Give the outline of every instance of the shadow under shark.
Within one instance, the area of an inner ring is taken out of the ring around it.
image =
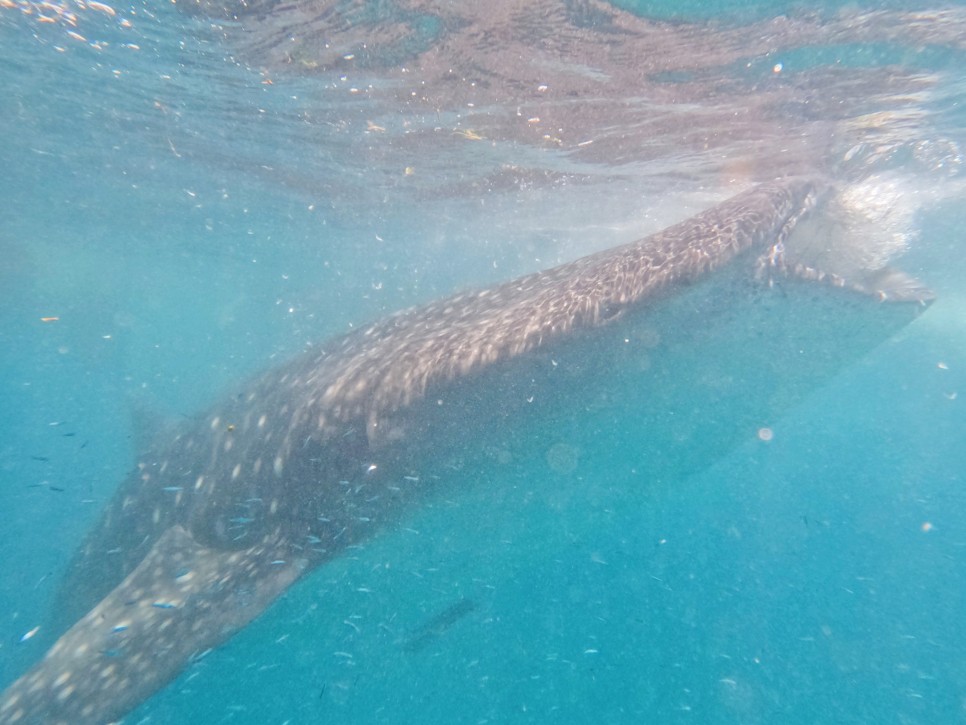
[[[809,222],[826,191],[810,180],[794,179],[762,185],[650,237],[482,291],[466,293],[401,313],[339,338],[249,382],[189,427],[165,437],[143,455],[70,566],[56,611],[74,623],[35,666],[0,695],[0,723],[102,723],[120,718],[169,681],[197,654],[218,645],[253,619],[305,573],[400,519],[407,507],[429,497],[446,479],[431,475],[435,463],[533,422],[588,415],[600,422],[609,405],[638,406],[655,420],[653,439],[645,443],[657,468],[699,467],[753,430],[755,423],[801,396],[805,384],[827,376],[845,359],[876,344],[915,315],[919,305],[884,305],[810,286],[782,286],[802,312],[777,319],[767,300],[779,294],[751,295],[750,270],[778,279],[784,270],[886,299],[925,301],[929,293],[896,271],[859,280],[826,275],[795,256],[796,233],[823,228]],[[721,368],[718,388],[733,403],[726,417],[712,414],[698,384],[678,362],[690,359]],[[680,445],[681,429],[659,423],[679,410],[700,450]],[[735,338],[734,315],[756,318]],[[804,322],[825,305],[821,324]],[[638,364],[643,354],[656,359],[646,370]]]

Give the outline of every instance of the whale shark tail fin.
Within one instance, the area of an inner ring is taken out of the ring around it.
[[[247,550],[223,551],[201,545],[182,526],[173,526],[164,532],[141,563],[119,585],[59,639],[42,660],[5,691],[0,707],[0,723],[102,723],[116,720],[173,678],[188,661],[215,646],[257,616],[302,573],[303,564],[285,558],[291,549],[280,535],[269,536]]]

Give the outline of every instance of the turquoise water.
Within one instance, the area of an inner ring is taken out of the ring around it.
[[[470,465],[452,472],[450,487],[389,531],[306,577],[252,625],[196,663],[124,722],[895,722],[954,722],[966,719],[964,601],[966,339],[961,232],[966,220],[957,173],[917,177],[910,187],[929,199],[914,217],[920,235],[900,264],[934,288],[938,300],[908,325],[855,354],[761,415],[775,439],[763,443],[751,425],[715,456],[660,466],[643,454],[654,423],[625,406],[595,416],[578,410],[560,427],[516,430],[512,457],[467,445]],[[579,167],[598,184],[541,184],[537,173],[512,187],[472,185],[510,162],[563,173],[571,162],[533,147],[404,145],[405,135],[380,151],[361,100],[328,90],[326,77],[286,75],[242,58],[210,24],[169,7],[78,11],[80,40],[18,8],[1,7],[0,222],[0,550],[0,683],[11,683],[51,644],[44,615],[69,558],[154,429],[189,420],[244,378],[349,327],[466,286],[486,285],[653,231],[729,195],[724,181],[708,184],[700,152],[683,152],[669,139],[660,152],[663,186],[647,195],[636,188],[637,161]],[[941,74],[927,97],[902,102],[924,138],[963,142],[962,47],[938,40],[910,59],[899,46],[865,56],[832,37],[826,45],[789,50],[786,57],[806,68],[846,65]],[[729,24],[757,22],[777,11],[744,3],[714,8]],[[735,89],[758,85],[771,55],[749,70],[721,61]],[[572,470],[547,461],[555,442],[579,454]],[[634,400],[633,377],[614,372],[615,396]],[[684,367],[666,380],[677,391],[695,384]],[[663,7],[647,2],[641,12],[690,20]],[[447,124],[446,108],[412,123]],[[793,93],[782,107],[811,114]],[[898,158],[886,170],[903,174],[912,163]],[[869,96],[861,112],[874,113],[881,98]],[[729,350],[719,339],[707,355]],[[819,317],[812,334],[829,334]],[[383,108],[374,123],[395,117]]]

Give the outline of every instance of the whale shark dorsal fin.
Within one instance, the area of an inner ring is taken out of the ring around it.
[[[119,718],[178,672],[189,658],[216,645],[249,622],[300,575],[304,566],[300,561],[285,559],[290,546],[278,535],[267,537],[246,550],[217,550],[198,542],[182,525],[167,528],[137,568],[103,600],[69,630],[34,668],[11,686],[0,703],[0,720],[14,722],[18,711],[42,717],[45,723],[103,723]],[[74,684],[78,678],[84,678],[83,688]]]

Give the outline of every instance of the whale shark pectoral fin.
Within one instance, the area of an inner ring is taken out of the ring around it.
[[[873,295],[884,301],[929,303],[935,299],[935,293],[917,278],[901,270],[888,266],[868,274],[853,285],[856,290]]]
[[[0,723],[102,723],[117,719],[173,678],[192,656],[218,644],[258,615],[303,572],[304,563],[282,559],[290,549],[281,536],[268,537],[249,549],[225,552],[201,545],[181,526],[172,526],[159,539],[142,562],[129,576],[59,639],[41,661],[6,691],[0,706]]]
[[[801,264],[797,264],[785,271],[791,276],[801,279],[827,284],[871,296],[883,302],[911,302],[927,305],[935,299],[935,293],[920,280],[896,268],[886,267],[875,270],[868,270],[848,276],[844,276]]]

